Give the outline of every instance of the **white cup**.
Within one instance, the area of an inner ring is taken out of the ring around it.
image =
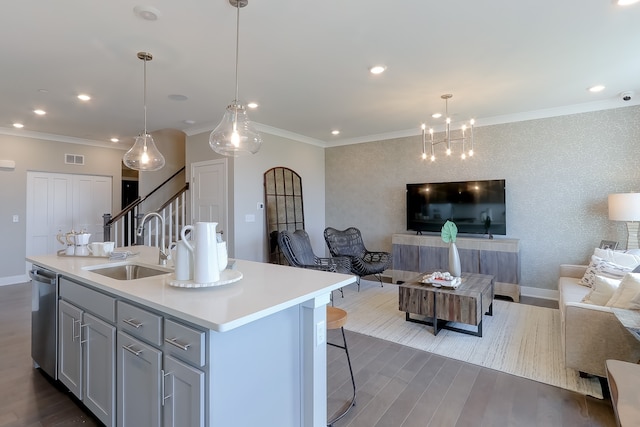
[[[102,245],[102,251],[104,256],[110,256],[113,251],[115,248],[115,242],[111,241],[107,241],[109,242],[103,242]]]
[[[104,254],[103,247],[103,243],[101,242],[93,242],[88,245],[88,247],[90,252],[95,256],[103,256]]]

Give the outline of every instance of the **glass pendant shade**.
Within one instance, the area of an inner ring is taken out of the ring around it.
[[[227,107],[222,120],[210,135],[209,142],[210,147],[217,153],[222,155],[235,157],[247,154],[254,154],[259,151],[262,144],[262,140],[260,135],[254,128],[249,119],[244,106],[236,102]]]
[[[158,149],[151,135],[146,133],[137,137],[136,138],[134,144],[125,154],[123,157],[124,164],[129,168],[141,171],[155,171],[161,169],[165,164],[165,159]]]

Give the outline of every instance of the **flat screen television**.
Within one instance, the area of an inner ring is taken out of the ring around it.
[[[443,224],[449,219],[455,222],[459,233],[499,235],[506,235],[506,215],[505,180],[483,180],[477,181],[426,183],[406,184],[406,202],[407,230],[422,232],[440,232]]]

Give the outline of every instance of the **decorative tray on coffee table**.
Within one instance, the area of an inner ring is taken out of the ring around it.
[[[459,286],[461,282],[461,278],[452,276],[447,272],[435,272],[428,275],[423,276],[420,282],[430,284],[435,287],[443,287],[455,289]]]

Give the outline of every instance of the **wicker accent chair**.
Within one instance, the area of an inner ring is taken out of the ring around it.
[[[308,234],[305,230],[300,229],[293,232],[286,230],[280,231],[278,235],[278,244],[282,253],[289,264],[294,267],[305,268],[347,274],[351,274],[351,263],[349,257],[331,257],[325,258],[316,256],[313,251]],[[340,291],[343,297],[343,292],[341,287]]]
[[[383,287],[381,273],[390,267],[392,262],[392,255],[387,252],[376,252],[367,250],[363,242],[360,230],[354,227],[347,228],[346,230],[338,230],[334,228],[328,227],[324,230],[324,237],[328,247],[332,256],[346,256],[350,258],[351,262],[351,272],[357,276],[358,292],[360,288],[360,278],[369,275],[374,275]]]

